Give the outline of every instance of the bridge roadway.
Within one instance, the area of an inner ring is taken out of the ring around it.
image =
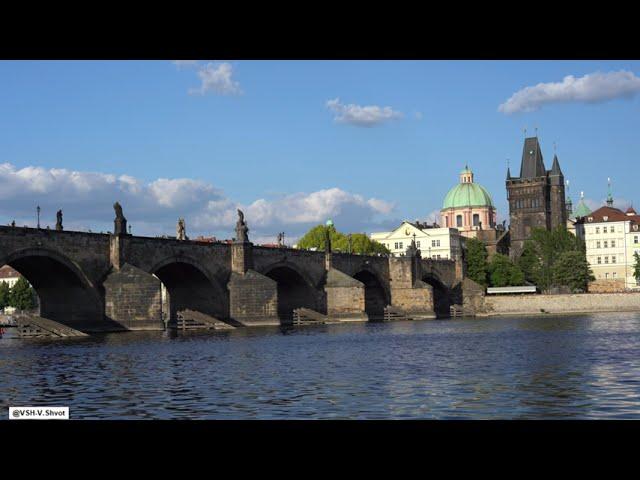
[[[436,312],[445,313],[456,295],[462,278],[460,265],[453,261],[422,259],[418,256],[384,257],[255,246],[249,242],[213,243],[161,238],[0,226],[0,265],[8,264],[25,276],[39,294],[41,316],[84,332],[163,329],[167,320],[175,320],[178,312],[188,309],[201,312],[237,326],[276,325],[290,322],[293,309],[301,307],[308,308],[342,321],[363,321],[382,318],[384,306],[391,305],[412,313],[413,318],[433,318]]]

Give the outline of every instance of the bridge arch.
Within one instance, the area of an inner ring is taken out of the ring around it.
[[[437,317],[440,318],[450,316],[450,308],[453,303],[452,294],[449,287],[443,283],[437,275],[433,273],[424,273],[421,280],[430,285],[433,289],[433,307]]]
[[[308,308],[322,313],[326,313],[326,308],[324,295],[315,284],[311,281],[310,277],[295,264],[286,261],[272,264],[262,269],[261,273],[266,276],[277,282],[278,306],[278,316],[282,324],[291,323],[294,309],[302,307]]]
[[[364,284],[365,290],[365,309],[370,321],[382,321],[384,317],[384,308],[390,304],[390,300],[389,295],[378,275],[368,269],[362,269],[354,274],[353,278]]]
[[[186,309],[194,310],[221,319],[227,319],[229,315],[229,304],[228,293],[215,276],[208,271],[202,264],[194,259],[183,255],[174,255],[164,259],[153,266],[149,271],[159,279],[163,286],[163,314],[167,322],[174,321],[177,317],[177,313]]]
[[[84,273],[79,265],[64,255],[52,249],[38,247],[21,249],[0,258],[0,265],[9,265],[26,278],[38,294],[40,307],[40,316],[80,330],[102,330],[104,318],[104,300],[98,290]]]

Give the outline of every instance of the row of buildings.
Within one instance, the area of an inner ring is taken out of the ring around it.
[[[550,230],[562,225],[585,242],[586,255],[596,280],[589,287],[590,292],[640,290],[640,284],[634,276],[635,254],[640,254],[640,217],[631,206],[624,211],[614,207],[610,187],[606,204],[592,212],[585,203],[583,193],[576,209],[565,191],[565,181],[558,157],[554,155],[551,170],[546,169],[538,136],[524,139],[519,176],[512,176],[508,167],[506,178],[506,189],[509,208],[509,228],[497,223],[497,213],[490,192],[475,181],[473,172],[467,166],[460,172],[458,184],[451,188],[445,197],[440,212],[440,225],[406,221],[392,231],[371,234],[371,238],[385,245],[393,255],[403,255],[413,238],[423,257],[438,259],[461,259],[466,238],[478,238],[486,244],[490,256],[496,253],[509,254],[514,260],[521,254],[526,240],[531,237],[532,229],[538,227]]]

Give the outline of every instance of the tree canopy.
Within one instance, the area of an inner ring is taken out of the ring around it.
[[[559,255],[553,266],[553,278],[554,284],[568,287],[574,292],[587,292],[588,282],[596,279],[592,274],[590,267],[583,252],[577,251],[565,251]]]
[[[493,257],[487,268],[487,273],[488,273],[491,286],[495,287],[518,286],[523,285],[525,280],[524,274],[520,268],[512,262],[508,256],[502,254],[496,253]]]
[[[525,242],[522,254],[517,263],[524,274],[526,280],[535,284],[542,290],[547,291],[553,286],[566,286],[575,291],[585,291],[589,282],[594,279],[587,261],[584,243],[578,238],[561,226],[549,231],[543,228],[533,228],[530,239]]]
[[[33,308],[36,306],[35,297],[35,293],[32,287],[24,277],[20,277],[11,289],[9,305],[19,310],[28,310]]]
[[[634,271],[633,275],[636,280],[637,283],[640,283],[640,255],[638,252],[634,252],[634,256],[635,262],[634,267]]]
[[[488,257],[485,244],[480,240],[473,238],[469,238],[466,242],[467,251],[466,252],[467,274],[470,279],[483,286],[487,286],[487,255]]]
[[[297,243],[299,248],[307,249],[316,248],[319,250],[325,250],[325,231],[329,228],[329,232],[333,251],[357,253],[358,254],[388,254],[389,250],[385,246],[378,242],[369,238],[365,233],[355,233],[351,234],[351,244],[349,247],[349,235],[337,231],[334,226],[317,225],[309,230]]]
[[[1,282],[0,283],[0,309],[4,308],[10,304],[10,287],[8,283],[3,281]]]

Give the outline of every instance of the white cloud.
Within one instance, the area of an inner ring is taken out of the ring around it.
[[[587,198],[584,198],[584,202],[591,211],[594,211],[604,206],[607,206],[606,202],[606,198],[599,200],[600,201]],[[633,203],[623,198],[614,198],[613,207],[625,211]],[[579,201],[579,200],[574,203],[574,211]]]
[[[578,78],[571,75],[567,76],[560,82],[542,83],[522,89],[515,93],[504,103],[498,107],[498,111],[508,114],[534,111],[547,104],[573,102],[595,103],[607,101],[616,98],[630,98],[640,92],[640,78],[635,76],[633,72],[623,71],[605,73],[597,72]]]
[[[190,89],[188,93],[193,94],[203,95],[211,92],[226,95],[241,94],[242,91],[238,82],[233,79],[233,67],[230,63],[225,62],[217,64],[209,63],[198,68],[198,75],[201,81],[201,87]]]
[[[193,67],[198,65],[198,61],[196,60],[173,60],[172,62],[178,69],[187,68]]]
[[[0,223],[9,224],[14,218],[18,225],[34,225],[36,205],[42,206],[41,225],[55,225],[55,211],[63,209],[65,229],[108,231],[113,228],[113,203],[117,200],[123,205],[124,213],[137,235],[174,235],[176,221],[180,216],[186,219],[188,235],[192,237],[199,235],[215,235],[221,238],[232,238],[238,207],[244,211],[253,238],[275,238],[278,232],[285,231],[288,239],[297,238],[312,226],[332,217],[338,228],[347,231],[368,231],[385,229],[378,224],[395,208],[393,204],[377,198],[368,198],[336,188],[325,189],[309,193],[302,192],[279,196],[269,199],[261,198],[247,204],[234,201],[210,183],[188,178],[174,179],[161,178],[147,183],[132,176],[36,167],[17,168],[11,164],[0,164]]]
[[[334,120],[340,123],[346,123],[357,126],[366,127],[372,127],[394,119],[402,118],[402,113],[394,110],[390,107],[382,107],[374,105],[370,106],[361,106],[353,104],[346,105],[341,103],[339,98],[327,101],[326,107],[335,113]]]
[[[425,219],[426,223],[431,224],[435,223],[440,224],[440,211],[438,210],[433,210],[427,215]]]

